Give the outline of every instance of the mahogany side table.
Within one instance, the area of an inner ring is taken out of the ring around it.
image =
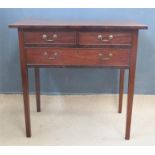
[[[28,69],[30,67],[34,67],[35,73],[36,98],[37,106],[37,111],[40,112],[41,111],[40,104],[40,85],[39,68],[42,67],[94,67],[105,67],[116,68],[120,69],[120,73],[119,104],[118,112],[121,113],[122,109],[123,88],[124,78],[124,73],[125,69],[129,69],[128,87],[127,110],[126,124],[125,139],[130,139],[131,118],[133,101],[134,89],[135,78],[136,62],[137,51],[138,31],[141,29],[147,29],[147,25],[143,25],[133,22],[112,22],[96,21],[78,22],[50,21],[28,20],[20,21],[14,24],[9,25],[9,27],[18,29],[20,56],[21,71],[23,91],[24,105],[25,118],[26,132],[26,137],[31,137],[31,132],[30,113],[29,102]]]

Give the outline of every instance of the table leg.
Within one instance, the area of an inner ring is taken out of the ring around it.
[[[129,74],[128,87],[128,91],[127,106],[127,111],[126,124],[126,128],[125,139],[128,140],[130,139],[131,121],[132,113],[133,100],[134,90],[135,74],[135,67],[131,67],[129,70]]]
[[[23,30],[19,29],[18,30],[19,42],[20,54],[20,58],[21,70],[22,84],[23,92],[24,108],[25,121],[26,129],[26,135],[27,137],[31,137],[31,127],[30,114],[29,99],[29,89],[28,74],[28,68],[26,64],[25,58],[26,58],[25,54],[24,43],[24,37]]]
[[[130,52],[130,65],[129,70],[128,85],[128,90],[127,105],[127,111],[126,122],[126,126],[125,139],[127,140],[131,139],[130,138],[131,122],[132,114],[133,98],[134,94],[134,89],[135,77],[136,65],[137,49],[138,36],[138,32],[139,31],[135,30],[132,35],[133,37],[133,46]]]
[[[38,67],[36,67],[34,68],[35,72],[35,82],[36,96],[36,102],[37,108],[37,112],[41,112],[40,99],[40,71]]]
[[[119,90],[119,102],[118,113],[121,113],[122,112],[122,108],[123,96],[124,80],[124,77],[125,69],[120,69],[120,77]]]
[[[29,99],[29,93],[28,78],[28,69],[25,65],[23,66],[22,67],[22,81],[23,91],[24,107],[25,120],[26,130],[26,135],[27,137],[31,137],[31,127],[30,114]]]

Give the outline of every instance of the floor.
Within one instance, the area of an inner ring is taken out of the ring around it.
[[[49,96],[43,95],[41,96],[42,108],[42,112],[38,113],[36,112],[35,101],[35,96],[33,95],[30,96],[31,109],[32,133],[32,138],[25,138],[25,128],[24,123],[23,110],[22,95],[0,95],[0,145],[59,145],[155,145],[155,95],[135,95],[134,102],[131,140],[128,141],[124,140],[125,123],[126,109],[126,95],[124,95],[123,113],[118,115],[117,111],[118,95],[57,95]]]

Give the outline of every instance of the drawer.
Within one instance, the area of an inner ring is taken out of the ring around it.
[[[82,49],[68,48],[70,49],[62,48],[27,48],[26,50],[27,64],[34,65],[55,65],[74,66],[128,66],[129,64],[129,49],[116,49],[112,48],[96,49]]]
[[[24,40],[25,44],[76,44],[76,33],[74,32],[62,32],[58,31],[60,32],[46,31],[48,32],[25,32],[24,35]]]
[[[122,45],[131,44],[132,39],[131,34],[130,32],[122,32],[108,31],[106,32],[80,32],[79,35],[79,44],[82,45],[96,45],[117,44]]]

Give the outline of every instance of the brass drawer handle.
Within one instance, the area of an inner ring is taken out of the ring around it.
[[[97,38],[103,42],[108,42],[113,39],[114,36],[112,35],[107,36],[109,37],[105,37],[100,34],[99,34]],[[106,38],[108,39],[105,39]]]
[[[43,34],[42,37],[42,39],[48,42],[52,42],[56,40],[55,39],[58,37],[57,34],[53,34],[51,38],[50,37],[49,38],[47,34]]]
[[[109,52],[108,57],[103,57],[105,56],[101,53],[97,54],[99,55],[99,59],[102,61],[106,61],[111,60],[111,59],[113,55],[114,54],[110,53]]]
[[[44,54],[45,57],[46,55],[47,59],[51,60],[55,60],[57,58],[58,54],[58,52],[54,52],[51,57],[48,53],[48,52],[45,51]]]

